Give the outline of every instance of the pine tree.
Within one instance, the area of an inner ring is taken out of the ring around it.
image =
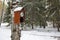
[[[7,6],[5,15],[4,22],[6,22],[10,23],[11,19],[11,15],[10,8],[10,2],[8,2],[8,6]]]
[[[50,21],[52,19],[54,23],[58,24],[57,25],[58,30],[59,32],[60,24],[59,26],[60,22],[60,10],[59,12],[60,8],[60,1],[58,0],[49,0],[47,1],[49,6],[48,9],[50,11],[46,11],[49,12],[49,16],[48,14]]]
[[[29,0],[26,0],[22,3],[26,4],[27,2],[28,4],[25,8],[26,12],[25,16],[26,14],[25,18],[26,16],[26,21],[25,19],[26,24],[30,25],[29,24],[32,26],[32,30],[35,24],[39,25],[37,24],[44,26],[45,28],[46,24],[45,26],[46,23],[44,18],[45,18],[46,14],[45,12],[44,14],[45,9],[45,5],[44,7],[45,3],[44,2],[46,1],[40,0],[31,0],[33,1]],[[33,4],[33,2],[34,2],[34,3]],[[45,17],[43,17],[43,16],[44,16]]]

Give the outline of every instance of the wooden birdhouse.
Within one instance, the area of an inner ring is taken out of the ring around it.
[[[24,22],[25,14],[25,12],[24,7],[18,7],[14,9],[14,24],[19,24],[23,22]]]

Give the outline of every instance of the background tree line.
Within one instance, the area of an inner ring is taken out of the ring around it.
[[[32,29],[34,28],[34,25],[40,25],[40,27],[42,27],[45,28],[47,25],[46,21],[53,21],[53,26],[54,24],[57,24],[57,27],[59,32],[59,27],[60,27],[60,0],[24,0],[19,4],[21,6],[27,5],[25,6],[25,10],[26,12],[25,12],[25,26],[26,24],[31,25]],[[10,9],[8,5],[7,9],[6,9],[6,14],[5,14],[6,16],[4,20],[7,22],[10,22],[11,20],[10,19],[11,19],[11,16],[9,18],[6,18],[6,17],[8,17],[8,15],[10,15],[10,12],[9,12],[10,11],[9,9]],[[8,10],[9,10],[9,11]],[[10,19],[9,19],[10,18]],[[8,20],[7,19],[8,19]],[[7,20],[7,21],[6,20]],[[54,27],[54,26],[53,27]]]

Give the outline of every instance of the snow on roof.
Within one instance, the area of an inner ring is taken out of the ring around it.
[[[24,7],[18,7],[13,10],[15,11],[19,11]]]

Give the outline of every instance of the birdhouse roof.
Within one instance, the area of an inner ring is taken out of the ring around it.
[[[18,11],[22,10],[23,7],[18,7],[14,9],[14,11]]]

